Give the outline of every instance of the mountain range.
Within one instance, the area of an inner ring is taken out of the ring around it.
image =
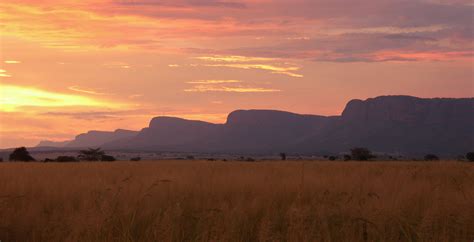
[[[37,146],[66,147],[72,148],[99,147],[106,149],[145,151],[208,152],[246,154],[270,154],[278,152],[284,152],[296,154],[322,154],[347,152],[352,147],[366,147],[376,152],[402,155],[434,153],[441,155],[458,155],[474,150],[474,98],[420,98],[408,96],[382,96],[365,100],[353,100],[348,103],[340,116],[305,115],[273,110],[238,110],[230,113],[224,125],[172,117],[156,117],[151,120],[149,126],[139,131],[123,130],[119,129],[112,132],[94,131],[79,135],[72,141],[58,143],[43,141]]]

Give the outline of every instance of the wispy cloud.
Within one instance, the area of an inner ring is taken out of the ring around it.
[[[107,62],[103,64],[105,67],[112,68],[118,68],[127,69],[131,68],[131,65],[125,62]]]
[[[275,92],[279,92],[282,90],[272,88],[258,87],[253,86],[249,85],[242,85],[243,81],[237,80],[202,80],[198,81],[191,81],[186,83],[191,84],[198,84],[183,90],[186,92],[225,92],[248,93],[264,93]]]
[[[5,60],[4,63],[9,64],[17,64],[21,63],[21,61],[15,60]]]
[[[299,78],[304,76],[300,74],[294,72],[297,71],[301,68],[299,67],[281,67],[268,64],[207,64],[204,66],[213,67],[226,67],[230,68],[247,69],[257,69],[269,71],[272,73],[277,74],[281,74],[286,75],[292,77],[297,77]]]
[[[218,86],[198,85],[188,89],[183,90],[186,92],[227,92],[248,93],[262,93],[274,92],[278,92],[282,91],[278,89],[273,89],[254,87],[234,87]]]
[[[204,61],[209,63],[202,64],[203,66],[212,67],[222,67],[242,69],[256,69],[268,71],[275,74],[281,74],[286,75],[292,77],[303,77],[303,75],[296,72],[300,70],[299,66],[292,65],[279,59],[275,58],[258,57],[236,56],[232,56],[219,55],[215,56],[206,56],[194,57],[196,59]]]
[[[110,95],[110,93],[99,92],[99,91],[91,89],[84,88],[77,86],[71,86],[67,88],[73,91],[83,93],[95,95]]]
[[[0,77],[11,77],[11,75],[6,72],[8,71],[1,69],[0,70]]]
[[[238,56],[232,55],[228,56],[219,55],[215,56],[205,56],[195,57],[195,59],[207,61],[220,62],[263,62],[273,61],[277,60],[273,58],[257,57]]]
[[[195,81],[190,81],[185,83],[192,84],[215,84],[232,83],[240,83],[243,81],[237,80],[199,80]]]

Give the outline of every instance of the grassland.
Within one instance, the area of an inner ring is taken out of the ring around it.
[[[156,162],[70,163],[0,163],[0,241],[7,241],[472,241],[474,237],[474,164],[459,162],[291,162],[259,162],[255,163],[192,161],[161,161]]]

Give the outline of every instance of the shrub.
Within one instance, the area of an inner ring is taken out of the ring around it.
[[[281,153],[279,154],[281,158],[281,160],[286,160],[287,155],[285,154],[287,153]]]
[[[0,162],[3,162],[3,158],[0,158]]]
[[[334,156],[329,156],[328,160],[329,159],[330,161],[334,161],[338,158]]]
[[[9,160],[12,161],[35,161],[35,160],[29,153],[25,147],[19,147],[21,148],[16,148],[9,156]]]
[[[79,153],[78,157],[80,160],[91,161],[100,161],[105,154],[105,152],[100,148],[92,149],[94,148],[90,148],[87,150],[83,150],[79,151]]]
[[[141,157],[134,157],[129,160],[131,161],[140,161],[141,159]]]
[[[110,161],[108,162],[112,161],[116,161],[116,158],[112,156],[108,155],[104,155],[106,154],[102,155],[100,160],[103,161]]]
[[[366,161],[372,158],[375,158],[374,154],[373,156],[370,150],[366,148],[354,148],[352,149],[351,150],[351,157],[355,160],[362,161]]]
[[[471,162],[474,162],[474,152],[468,152],[466,155],[466,159]]]
[[[46,158],[46,160],[45,158],[43,162],[51,162],[55,161],[55,160],[48,158]]]
[[[348,161],[352,159],[351,156],[346,154],[346,155],[343,156],[344,161]]]
[[[424,156],[424,160],[427,161],[432,161],[439,160],[439,157],[433,154],[428,154]]]
[[[56,159],[57,162],[74,162],[78,161],[75,157],[71,156],[58,156]]]

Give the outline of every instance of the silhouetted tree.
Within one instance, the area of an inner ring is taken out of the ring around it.
[[[102,155],[100,160],[103,161],[116,161],[116,158],[112,156],[103,154],[104,155]]]
[[[466,155],[466,159],[469,161],[474,162],[474,152],[468,152]]]
[[[439,157],[433,154],[428,154],[424,156],[424,160],[427,161],[432,161],[439,160]]]
[[[3,162],[3,158],[0,158],[0,162]]]
[[[329,156],[328,160],[329,159],[331,161],[335,161],[336,159],[336,157],[334,156]]]
[[[105,155],[105,152],[100,148],[92,149],[94,148],[90,148],[87,150],[83,150],[79,151],[79,153],[78,157],[80,160],[93,161],[100,161],[103,155]]]
[[[366,148],[354,148],[352,149],[351,150],[351,155],[352,159],[360,161],[365,161],[375,157],[376,156],[372,155],[371,151]]]
[[[287,158],[286,153],[281,153],[279,154],[281,158],[281,160],[286,160],[286,156]]]
[[[56,159],[57,162],[74,162],[78,161],[75,157],[71,156],[58,156]]]
[[[348,161],[352,159],[351,156],[346,154],[347,155],[344,155],[343,159],[345,160],[343,161]]]
[[[9,160],[12,161],[35,161],[35,160],[29,153],[25,147],[19,147],[21,148],[16,148],[9,156]]]
[[[141,157],[134,157],[129,160],[131,161],[140,161],[141,159]]]

